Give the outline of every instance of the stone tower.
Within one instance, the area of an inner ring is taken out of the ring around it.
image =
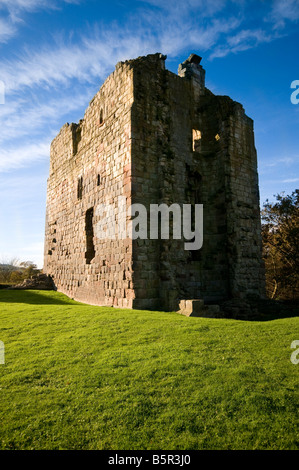
[[[205,87],[205,72],[200,64],[201,58],[194,53],[180,65],[178,76],[165,69],[165,55],[155,54],[116,64],[115,70],[106,80],[87,108],[84,117],[78,124],[64,125],[51,145],[50,175],[48,182],[44,272],[51,275],[58,290],[77,300],[91,304],[133,308],[177,310],[181,299],[204,299],[207,303],[237,298],[243,299],[249,295],[264,296],[264,281],[261,254],[261,239],[257,163],[252,120],[246,116],[242,105],[225,96],[216,96]],[[184,239],[159,239],[110,236],[98,238],[96,229],[104,218],[112,223],[119,231],[119,215],[132,219],[127,209],[133,204],[142,204],[150,213],[150,204],[203,204],[203,247],[199,250],[185,250]],[[106,213],[102,208],[114,206],[114,210]]]

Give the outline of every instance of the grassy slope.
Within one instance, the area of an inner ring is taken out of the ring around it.
[[[5,344],[5,365],[0,365],[0,449],[172,449],[295,449],[299,448],[298,423],[298,380],[299,366],[291,363],[291,342],[299,337],[298,318],[289,318],[263,322],[251,322],[231,320],[187,318],[175,313],[122,310],[89,306],[77,303],[58,293],[48,292],[0,291],[0,338]]]

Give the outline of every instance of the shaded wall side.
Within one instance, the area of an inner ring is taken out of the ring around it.
[[[149,215],[149,204],[165,204],[169,207],[173,204],[189,204],[202,203],[204,207],[204,241],[202,249],[195,254],[185,249],[185,239],[173,240],[171,231],[169,240],[151,240],[148,227],[148,240],[136,240],[133,245],[134,285],[136,292],[135,306],[147,308],[159,308],[167,310],[178,310],[179,299],[202,298],[209,300],[216,300],[228,297],[229,273],[228,260],[226,251],[227,239],[225,200],[225,142],[217,143],[215,137],[221,125],[221,113],[216,113],[212,106],[206,106],[206,112],[199,111],[199,96],[194,91],[191,81],[177,76],[166,70],[158,59],[154,62],[139,62],[134,69],[134,105],[132,111],[133,144],[132,149],[133,190],[132,195],[133,202],[144,204]],[[192,132],[194,128],[201,130],[203,138],[202,146],[197,152],[193,152]],[[199,191],[200,199],[195,200],[191,179]]]
[[[134,284],[136,297],[133,305],[139,308],[161,308],[167,310],[176,310],[180,299],[201,298],[208,302],[215,302],[251,294],[263,295],[263,273],[261,257],[261,242],[257,164],[252,120],[247,117],[242,106],[228,97],[215,96],[208,90],[197,90],[194,81],[179,77],[164,69],[164,64],[157,56],[156,60],[139,61],[134,68],[134,102],[132,120],[133,135],[132,164],[133,176],[132,201],[146,205],[148,215],[150,204],[189,204],[202,203],[204,208],[203,227],[203,247],[197,252],[186,251],[183,238],[179,240],[150,240],[148,226],[148,239],[133,241]],[[193,144],[193,130],[201,136],[196,149]]]
[[[222,130],[222,123],[223,117],[216,97],[206,89],[202,90],[196,82],[169,73],[170,138],[169,145],[173,158],[173,165],[174,169],[172,183],[177,201],[186,204],[203,204],[203,227],[200,227],[203,234],[203,246],[198,250],[186,250],[185,241],[180,246],[180,252],[178,260],[177,247],[171,242],[164,242],[165,250],[165,255],[168,259],[168,265],[172,264],[173,277],[176,281],[177,299],[202,299],[206,302],[215,302],[228,297],[229,283],[229,269],[227,251],[227,221],[225,199],[226,137]],[[199,137],[196,146],[193,140],[195,132]],[[164,296],[170,291],[166,284],[164,291]],[[165,300],[171,305],[174,300],[169,298]],[[223,135],[219,140],[219,133]]]
[[[197,252],[176,251],[176,247],[171,241],[163,243],[167,251],[168,267],[173,271],[173,278],[180,281],[176,288],[179,298],[201,298],[208,302],[216,302],[235,297],[260,296],[264,296],[264,274],[261,251],[262,250],[256,149],[254,143],[253,121],[247,117],[242,106],[227,96],[216,96],[206,89],[203,93],[196,89],[196,83],[189,82],[190,93],[186,93],[186,85],[170,72],[168,79],[170,119],[170,133],[169,147],[174,159],[174,166],[177,171],[172,172],[172,188],[177,200],[184,200],[183,189],[185,187],[185,203],[203,203],[203,247]],[[201,134],[196,146],[192,146],[192,128]],[[165,296],[171,288],[166,283]],[[194,182],[198,196],[194,196]],[[172,299],[168,298],[168,305],[172,305]]]
[[[227,203],[228,247],[230,271],[230,291],[231,297],[245,298],[251,295],[261,297],[265,297],[265,278],[264,265],[262,259],[262,246],[259,189],[258,183],[257,160],[254,138],[253,121],[245,115],[244,110],[238,103],[234,103],[234,109],[227,122],[227,131],[229,135],[228,162],[229,175],[227,179]]]
[[[160,280],[159,276],[160,266],[160,241],[150,239],[150,205],[160,202],[160,158],[164,126],[160,116],[165,114],[164,92],[163,87],[165,71],[164,66],[164,60],[157,54],[135,60],[133,65],[134,101],[132,109],[132,204],[141,204],[145,207],[147,216],[147,239],[139,239],[133,240],[133,277],[135,296],[133,303],[134,308],[161,309],[160,294]]]

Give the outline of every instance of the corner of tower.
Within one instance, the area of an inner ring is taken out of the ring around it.
[[[178,75],[183,78],[190,80],[194,88],[195,95],[200,95],[204,94],[205,90],[205,69],[200,64],[202,59],[199,55],[192,53],[185,61],[179,64],[178,71]]]

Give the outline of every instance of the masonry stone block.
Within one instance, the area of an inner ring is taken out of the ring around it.
[[[217,96],[205,87],[205,75],[200,56],[193,54],[179,66],[179,76],[165,69],[165,56],[158,53],[119,63],[91,101],[79,123],[65,124],[51,144],[50,165],[47,194],[44,272],[52,277],[56,289],[80,301],[96,305],[110,305],[115,307],[178,310],[201,314],[204,305],[236,298],[245,298],[249,294],[264,296],[264,273],[261,255],[261,236],[256,148],[254,142],[253,121],[246,115],[242,105],[225,96]],[[131,204],[142,204],[149,213],[151,204],[203,205],[203,245],[199,251],[185,250],[184,240],[164,239],[151,239],[149,226],[147,239],[132,240],[129,235],[118,237],[119,196],[125,198],[124,214],[127,223],[131,220],[128,211]],[[99,226],[104,225],[105,215],[100,208],[113,205],[113,211],[105,216],[110,231],[99,237]],[[110,230],[115,222],[116,236]]]

